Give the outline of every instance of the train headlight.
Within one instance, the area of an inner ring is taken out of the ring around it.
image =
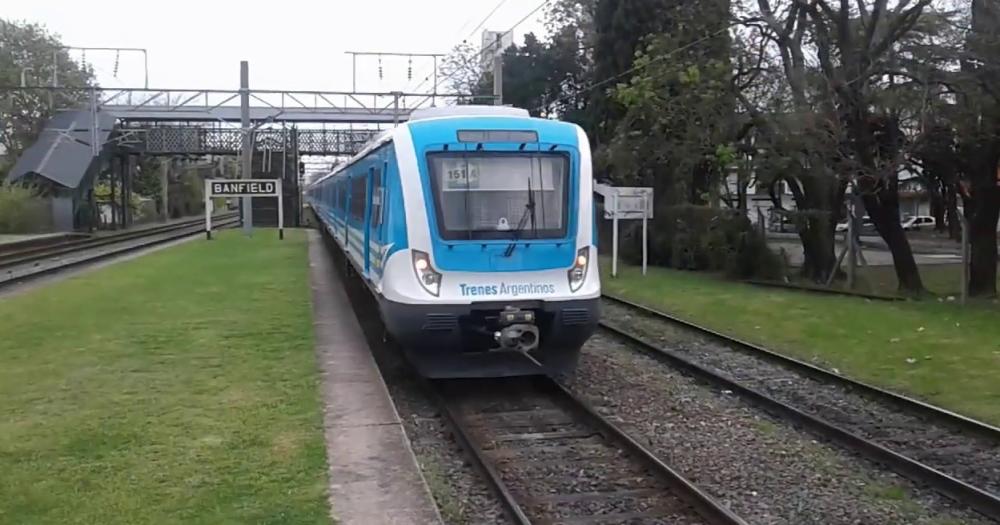
[[[412,250],[413,267],[418,281],[425,291],[436,297],[440,295],[441,275],[431,265],[429,256],[427,253],[417,250]]]
[[[575,258],[573,267],[568,272],[569,285],[571,292],[576,292],[581,288],[586,279],[589,262],[589,247],[585,247],[579,249]]]

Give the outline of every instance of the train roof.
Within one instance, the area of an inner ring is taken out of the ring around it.
[[[509,106],[460,105],[454,106],[444,106],[418,109],[413,111],[409,119],[409,122],[433,118],[452,117],[487,116],[508,116],[529,118],[530,114],[526,109]]]
[[[533,118],[527,110],[510,106],[459,105],[455,106],[444,106],[414,110],[409,120],[398,127],[384,130],[369,141],[359,152],[343,163],[314,181],[310,185],[318,184],[342,171],[367,155],[393,139],[396,131],[402,127],[434,120],[444,120],[483,117],[500,117],[530,120],[546,120]]]

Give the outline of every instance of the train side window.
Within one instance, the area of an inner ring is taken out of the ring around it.
[[[379,168],[374,168],[372,172],[373,174],[372,180],[373,180],[372,202],[371,221],[373,227],[382,224],[383,196],[383,179],[382,181],[383,171]]]
[[[352,219],[360,222],[364,220],[364,216],[366,205],[367,183],[367,177],[357,177],[351,180],[351,192],[350,211]]]

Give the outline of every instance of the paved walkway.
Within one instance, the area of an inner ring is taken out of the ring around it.
[[[330,482],[330,501],[334,519],[346,524],[438,524],[441,518],[418,466],[398,415],[388,393],[328,252],[318,231],[309,230],[309,248],[316,349],[321,370],[325,429]]]

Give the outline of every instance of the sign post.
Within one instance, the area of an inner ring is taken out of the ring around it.
[[[212,229],[212,198],[221,196],[228,197],[244,197],[248,203],[251,197],[275,197],[277,201],[277,208],[279,239],[283,240],[283,228],[284,220],[282,190],[282,179],[205,179],[205,188],[206,237],[211,241]]]
[[[649,214],[643,215],[642,238],[642,273],[645,277],[647,271],[648,235],[647,236]],[[648,209],[649,194],[643,193],[643,208]]]
[[[595,184],[595,192],[603,196],[606,202],[604,217],[613,221],[612,245],[612,278],[617,276],[618,243],[619,235],[619,220],[626,219],[642,219],[642,273],[646,276],[648,263],[648,222],[653,216],[653,189],[649,187],[614,187],[603,184]],[[611,205],[610,211],[607,206],[610,199]]]
[[[612,214],[613,225],[612,270],[612,277],[617,277],[618,246],[619,228],[619,196],[616,192],[612,197],[613,201]]]

